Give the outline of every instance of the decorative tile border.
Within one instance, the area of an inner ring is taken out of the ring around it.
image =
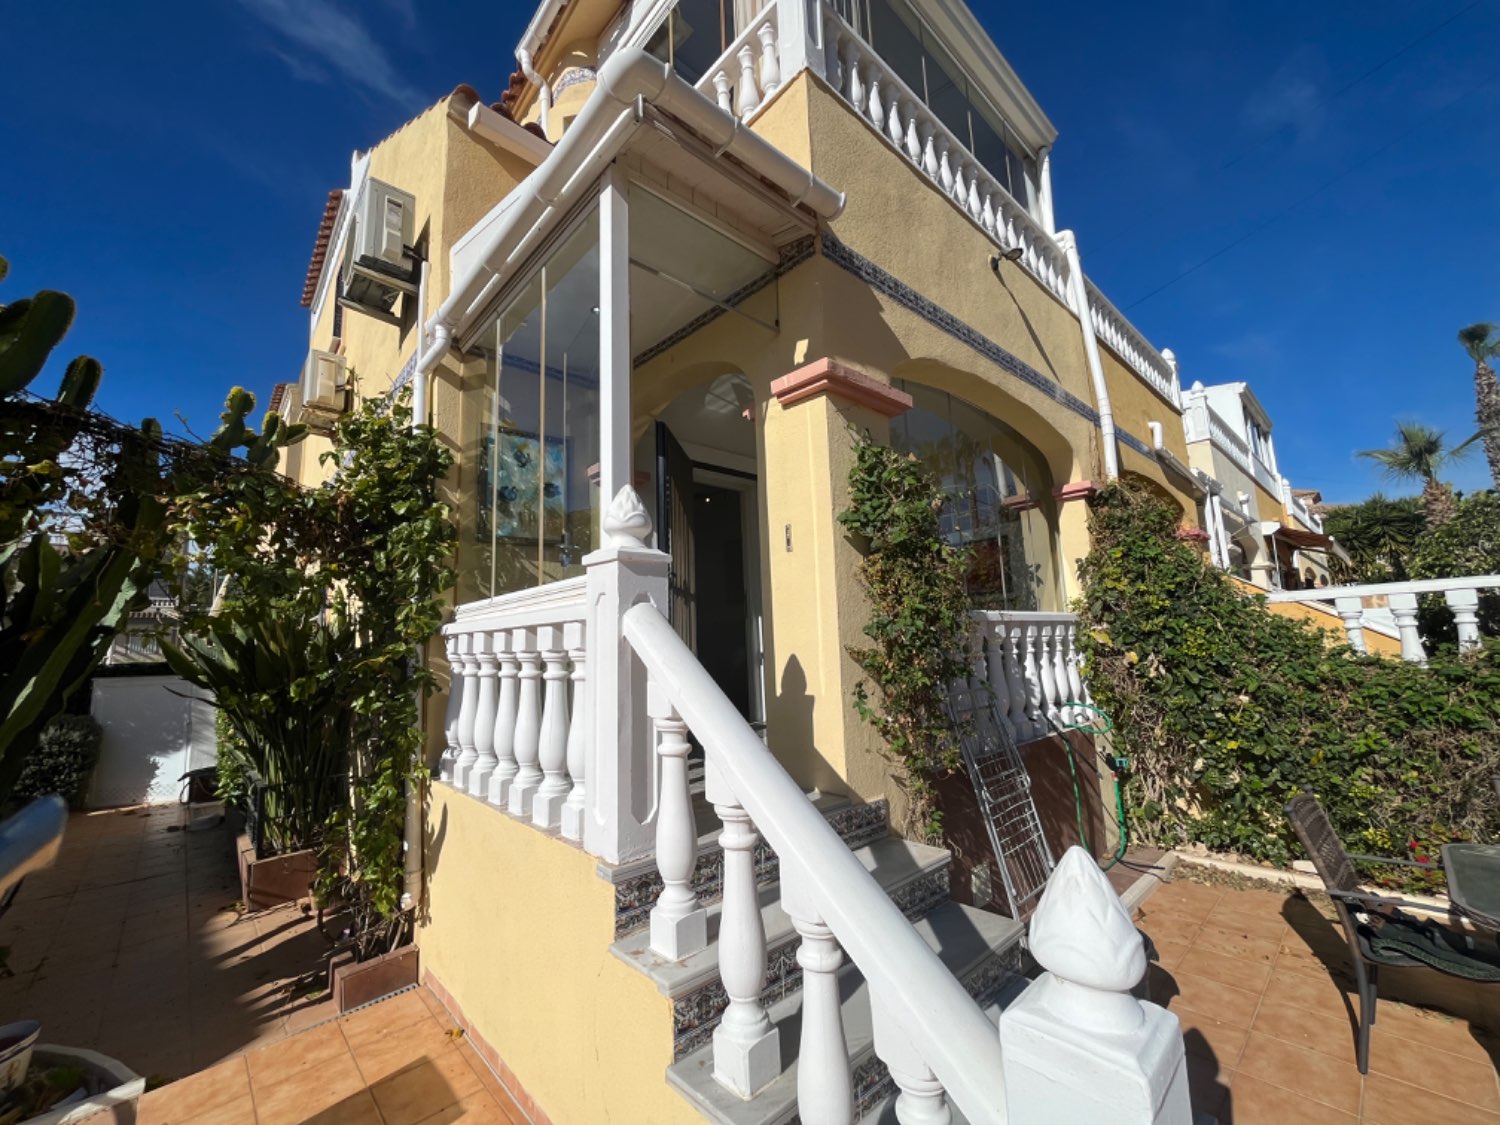
[[[1061,404],[1097,427],[1101,419],[1094,407],[1070,392],[898,278],[844,244],[828,231],[823,231],[821,246],[823,255],[829,260],[955,339],[969,347],[1012,375]],[[1145,456],[1152,457],[1152,450],[1144,442],[1116,426],[1117,440]]]
[[[662,889],[662,879],[654,869],[621,881],[615,888],[616,908],[615,939],[648,924],[650,911]],[[888,803],[882,798],[867,804],[845,806],[825,818],[852,851],[887,835]],[[693,887],[702,903],[718,901],[722,893],[722,854],[716,843],[698,855],[693,878]],[[756,846],[755,866],[758,885],[773,882],[778,878],[779,863],[772,848],[763,838]]]
[[[720,981],[714,980],[698,989],[673,1001],[674,1031],[674,1061],[679,1060],[709,1041],[728,1003],[728,996]],[[916,922],[949,898],[949,873],[945,866],[942,870],[919,876],[891,891],[890,896],[910,921]],[[801,969],[795,957],[801,939],[793,935],[767,950],[767,984],[761,995],[762,1004],[768,1007],[800,987]]]

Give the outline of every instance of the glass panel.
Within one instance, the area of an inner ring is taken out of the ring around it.
[[[589,471],[598,462],[599,434],[598,401],[599,355],[598,318],[599,255],[597,211],[592,211],[554,251],[499,314],[483,346],[488,356],[491,388],[478,465],[478,537],[492,546],[487,595],[493,596],[583,573],[580,560],[597,539],[599,502]]]
[[[892,447],[917,456],[937,477],[948,498],[942,517],[941,527],[949,542],[969,550],[971,563],[965,586],[972,602],[979,608],[1026,610],[1061,608],[1056,579],[1056,517],[1050,482],[1039,454],[1011,427],[938,389],[899,381],[896,385],[913,396],[914,407],[892,421]]]
[[[762,9],[766,0],[678,0],[646,44],[646,50],[658,58],[671,63],[675,71],[688,82],[696,84],[725,52],[738,34]]]
[[[712,315],[724,304],[771,326],[777,319],[777,286],[759,284],[775,269],[774,263],[651,191],[632,184],[629,201],[629,241],[631,261],[631,350],[633,356],[691,329],[699,318]]]
[[[922,39],[925,61],[926,101],[929,108],[958,138],[963,145],[973,151],[973,139],[969,124],[969,103],[966,79],[962,71],[944,48],[924,29]]]
[[[898,0],[873,0],[870,10],[869,40],[882,59],[906,83],[917,96],[925,99],[923,53],[920,24],[907,4]]]

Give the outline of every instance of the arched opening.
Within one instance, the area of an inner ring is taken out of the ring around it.
[[[941,525],[949,541],[968,550],[970,560],[965,589],[976,608],[1027,611],[1064,609],[1065,596],[1060,578],[1057,543],[1057,511],[1052,473],[1042,452],[1015,427],[944,390],[900,378],[894,384],[912,396],[914,407],[891,421],[892,446],[916,457],[934,473],[947,497]]]
[[[658,409],[637,440],[634,452],[638,489],[655,514],[656,545],[671,556],[669,618],[720,687],[752,724],[765,721],[762,638],[759,481],[756,401],[752,385],[742,372],[705,367],[705,378],[674,395]]]

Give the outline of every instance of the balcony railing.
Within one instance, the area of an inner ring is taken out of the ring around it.
[[[1294,518],[1310,531],[1321,533],[1323,529],[1322,519],[1313,513],[1304,499],[1290,494],[1287,506]]]
[[[715,100],[723,111],[747,122],[766,104],[784,81],[779,52],[779,6],[772,2],[751,22],[696,85],[696,89]]]
[[[1181,404],[1180,386],[1175,368],[1091,282],[1086,282],[1090,313],[1096,335],[1150,386],[1180,410]]]
[[[1454,617],[1460,651],[1472,650],[1480,644],[1478,617],[1480,591],[1500,589],[1500,575],[1356,585],[1278,592],[1267,595],[1268,603],[1315,603],[1331,605],[1343,623],[1350,646],[1361,653],[1367,651],[1364,630],[1389,634],[1391,630],[1385,622],[1387,611],[1400,640],[1402,658],[1409,662],[1426,663],[1426,656],[1418,626],[1418,599],[1423,594],[1442,594]]]
[[[1075,705],[1091,702],[1082,674],[1082,658],[1077,646],[1078,618],[1072,613],[975,611],[971,616],[974,628],[975,677],[981,683],[987,683],[994,694],[999,715],[1017,743],[1043,737],[1074,722],[1085,723],[1088,715]]]

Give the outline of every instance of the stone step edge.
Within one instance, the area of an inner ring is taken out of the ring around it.
[[[599,865],[599,875],[615,885],[615,938],[620,938],[647,924],[650,910],[663,886],[652,856],[620,865]],[[889,834],[887,800],[881,798],[865,804],[841,804],[824,812],[825,817],[852,850]],[[693,885],[700,901],[707,904],[720,898],[720,850],[716,831],[700,838]],[[761,839],[756,851],[757,884],[762,885],[777,882],[779,861],[770,845]]]
[[[706,1103],[688,1076],[694,1066],[705,1068],[706,1082],[711,1082],[711,1046],[706,1044],[688,1057],[673,1063],[667,1070],[667,1080],[705,1119],[724,1125],[785,1125],[798,1121],[795,1104],[795,1059],[770,1087],[748,1102],[735,1101],[725,1092],[721,1092],[723,1100],[732,1103],[736,1113],[722,1114]],[[1020,945],[1021,928],[1017,926],[997,944],[987,949],[955,975],[997,1025],[999,1009],[1029,983],[1021,971],[1026,956]],[[850,1039],[850,1064],[858,1117],[877,1106],[894,1091],[884,1066],[874,1053],[873,1039],[868,1030],[868,999],[862,1002],[863,1012],[854,1011],[852,998],[844,1004],[845,1033]],[[772,1008],[769,1015],[777,1025],[800,1008],[800,1001],[790,994]],[[785,1104],[773,1112],[755,1113],[758,1103],[775,1092]],[[840,972],[841,981],[851,973],[858,978],[858,969],[848,963]],[[851,1037],[851,1015],[862,1017]],[[976,909],[949,903],[957,911],[966,913]]]

